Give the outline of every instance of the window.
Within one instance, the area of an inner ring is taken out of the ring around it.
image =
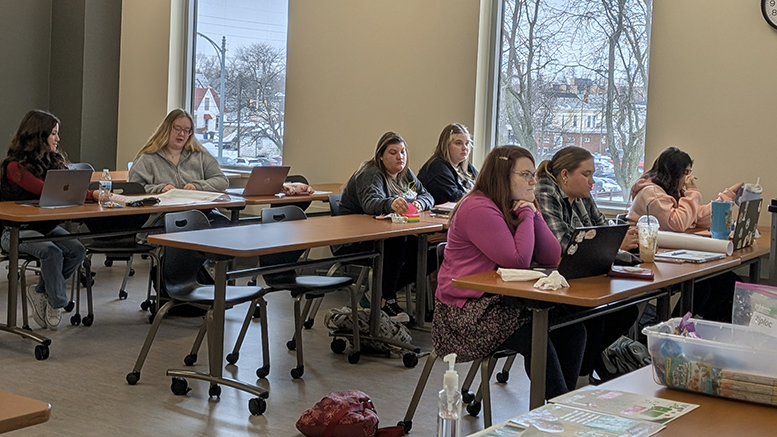
[[[195,124],[194,131],[197,138],[223,165],[281,165],[284,142],[284,113],[288,0],[192,0],[194,4],[194,23],[191,37],[193,42],[191,106]]]
[[[506,132],[510,131],[517,144],[531,151],[538,162],[551,156],[557,149],[538,144],[537,139],[551,135],[565,138],[563,146],[579,145],[590,151],[595,157],[612,161],[612,166],[597,166],[597,176],[610,177],[620,185],[621,193],[612,193],[612,200],[625,201],[624,196],[640,175],[639,163],[644,160],[645,128],[649,56],[649,34],[652,16],[652,0],[603,0],[595,2],[582,2],[574,0],[501,0],[502,16],[497,31],[501,32],[498,65],[499,82],[496,109],[496,144],[506,144]]]

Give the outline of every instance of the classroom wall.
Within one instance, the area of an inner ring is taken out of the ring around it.
[[[688,152],[694,160],[694,171],[705,200],[712,200],[721,190],[737,181],[753,182],[760,176],[766,200],[777,197],[777,174],[774,170],[775,161],[774,109],[777,98],[777,32],[766,23],[761,14],[759,2],[748,2],[724,0],[655,0],[651,49],[649,94],[648,99],[646,168],[665,147],[674,145]],[[763,212],[759,223],[766,226],[770,221],[770,214]]]

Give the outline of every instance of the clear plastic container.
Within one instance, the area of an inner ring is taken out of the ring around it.
[[[648,347],[653,363],[654,381],[665,386],[717,396],[773,405],[777,405],[777,338],[768,335],[748,327],[702,320],[691,319],[700,338],[693,338],[673,334],[681,319],[676,318],[642,330],[648,340]]]

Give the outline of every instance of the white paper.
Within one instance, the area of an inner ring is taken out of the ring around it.
[[[224,196],[224,193],[190,190],[173,189],[161,194],[143,197],[156,197],[160,199],[160,205],[170,205],[193,204],[214,201]]]
[[[729,240],[720,240],[696,235],[663,231],[659,231],[658,240],[658,245],[659,249],[688,249],[708,252],[723,253],[727,255],[731,255],[733,251],[733,243]]]

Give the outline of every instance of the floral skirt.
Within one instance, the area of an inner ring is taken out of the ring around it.
[[[434,348],[440,357],[452,353],[457,353],[457,362],[465,362],[488,356],[492,353],[516,330],[531,320],[531,313],[515,300],[504,296],[484,294],[481,298],[468,300],[462,308],[456,306],[448,305],[436,300],[432,328],[432,337]]]

